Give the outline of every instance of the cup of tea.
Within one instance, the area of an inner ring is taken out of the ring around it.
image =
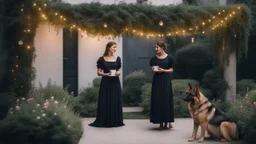
[[[110,70],[110,76],[115,76],[116,70]]]
[[[153,66],[153,69],[154,71],[158,71],[159,67],[160,66]]]

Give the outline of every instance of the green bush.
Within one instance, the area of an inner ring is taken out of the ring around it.
[[[101,77],[98,77],[94,79],[93,82],[93,87],[100,87],[101,79]]]
[[[148,79],[146,75],[143,71],[136,71],[132,73],[131,73],[124,78],[124,87],[122,93],[123,97],[124,105],[131,106],[138,106],[141,101],[140,97],[142,92],[141,89],[142,86],[148,82]]]
[[[189,44],[184,46],[176,52],[175,57],[175,61],[174,59],[175,65],[175,73],[178,73],[179,77],[183,79],[194,79],[200,81],[201,81],[203,77],[202,78],[203,75],[207,70],[212,68],[213,56],[212,51],[209,45],[210,44],[196,43],[191,43]]]
[[[0,93],[0,120],[5,118],[7,114],[10,107],[14,104],[15,104],[16,99],[14,95],[7,93]]]
[[[10,109],[8,114],[6,118],[0,122],[0,143],[10,143],[33,144],[46,144],[77,144],[83,132],[83,129],[81,119],[73,112],[71,108],[68,104],[68,102],[64,102],[56,100],[52,97],[51,99],[44,100],[44,94],[40,92],[35,92],[30,94],[31,98],[27,99],[23,98],[18,100],[15,106]]]
[[[210,90],[211,90],[212,97],[208,96],[207,96],[209,99],[210,100],[216,99],[215,100],[219,99],[223,100],[225,99],[226,91],[228,87],[227,81],[223,80],[223,74],[222,70],[218,69],[219,68],[215,68],[208,71],[204,74],[202,84],[202,88],[204,88]]]
[[[256,82],[255,84],[254,80],[248,79],[245,79],[238,81],[236,84],[237,95],[238,94],[242,95],[240,96],[245,96],[247,92],[247,88],[250,90],[252,90],[256,89]]]
[[[199,82],[195,80],[189,79],[176,79],[172,80],[172,85],[174,97],[181,97],[181,100],[185,95],[185,94],[188,89],[188,84],[189,82],[192,86],[192,88],[195,84],[199,85]]]
[[[81,115],[79,116],[86,117],[92,117],[96,116],[97,110],[98,97],[99,89],[98,87],[87,87],[89,88],[82,89],[82,90],[76,98],[76,102],[75,111]]]
[[[42,94],[43,99],[41,100],[48,100],[46,99],[50,100],[53,96],[55,100],[67,103],[69,106],[74,107],[75,103],[75,98],[74,96],[69,94],[66,87],[66,89],[63,89],[63,87],[58,85],[54,84],[51,79],[49,79],[46,86],[44,88],[40,83],[40,85],[37,89],[35,86],[33,90],[34,93],[38,93]]]
[[[142,92],[141,97],[141,101],[140,105],[143,109],[143,111],[146,115],[150,115],[150,104],[151,94],[151,90],[152,84],[151,83],[147,83],[143,86],[142,86],[141,90]]]
[[[250,103],[251,95],[248,95],[248,97],[242,98],[240,98],[230,104],[230,107],[228,111],[228,115],[237,123],[239,134],[239,139],[247,143],[251,143],[252,144],[256,142],[256,137],[255,139],[256,131],[256,122],[255,124],[256,118],[256,101]],[[255,95],[252,96],[255,97]]]

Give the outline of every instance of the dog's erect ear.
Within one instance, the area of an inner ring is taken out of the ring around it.
[[[194,89],[194,91],[198,97],[199,94],[199,88],[197,84],[195,84]]]
[[[189,82],[188,85],[189,90],[193,89],[192,88],[191,84]]]

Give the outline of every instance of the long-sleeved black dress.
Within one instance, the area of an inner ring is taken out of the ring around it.
[[[120,82],[119,77],[109,77],[103,76],[101,80],[98,98],[97,116],[95,121],[93,123],[89,124],[90,126],[101,127],[115,127],[122,126],[124,125],[123,120],[122,103],[121,90],[121,86]],[[116,70],[121,68],[121,58],[119,57],[118,56],[115,62],[111,62],[105,61],[103,57],[100,57],[97,62],[97,67],[103,70],[105,74],[107,72],[108,74],[111,69],[116,69]]]
[[[156,72],[153,77],[152,87],[151,92],[151,99],[150,118],[150,122],[155,123],[153,124],[159,123],[170,122],[174,122],[174,112],[173,99],[173,95],[171,79],[169,73],[160,73]],[[159,66],[159,67],[164,69],[168,69],[173,67],[173,60],[172,56],[168,55],[165,59],[160,59],[156,56],[152,57],[150,61],[150,66]]]

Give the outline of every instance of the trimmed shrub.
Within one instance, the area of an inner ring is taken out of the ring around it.
[[[86,117],[92,117],[96,116],[97,110],[98,97],[99,89],[98,87],[89,87],[84,89],[79,93],[79,94],[76,99],[76,102],[75,111],[81,115],[79,116]]]
[[[212,51],[208,44],[196,43],[191,43],[187,45],[178,50],[177,51],[175,55],[175,61],[174,59],[175,65],[175,70],[174,72],[176,76],[177,74],[175,73],[178,73],[179,77],[183,79],[194,79],[200,81],[202,80],[203,76],[203,75],[207,70],[212,68],[213,58]]]
[[[151,90],[152,84],[150,83],[145,84],[144,86],[142,86],[141,90],[142,92],[141,97],[141,101],[140,105],[143,109],[143,111],[146,115],[150,115],[150,106],[151,102],[150,104],[151,96]]]
[[[140,71],[136,71],[132,73],[131,73],[124,78],[124,87],[122,93],[123,97],[124,105],[131,106],[138,106],[141,101],[141,98],[140,98],[142,91],[141,92],[141,87],[148,82],[148,79],[145,73],[146,72]]]
[[[245,96],[247,92],[247,88],[250,90],[252,90],[256,89],[256,82],[255,84],[254,80],[248,79],[245,79],[238,81],[236,84],[237,95],[238,94],[242,95],[240,96]]]
[[[98,87],[99,89],[101,81],[101,77],[96,77],[93,81],[93,87]]]
[[[219,99],[224,100],[226,95],[226,91],[228,87],[227,81],[223,80],[223,74],[222,70],[218,69],[219,68],[215,68],[208,71],[204,74],[202,84],[202,88],[206,88],[205,89],[211,90],[211,98],[210,96],[206,96],[210,99],[208,100],[212,100],[215,99],[215,100]]]
[[[199,85],[199,82],[195,80],[191,79],[174,79],[173,81],[172,79],[172,84],[174,97],[181,97],[181,100],[185,95],[185,94],[188,89],[188,84],[189,82],[192,86],[192,88],[195,84]]]

